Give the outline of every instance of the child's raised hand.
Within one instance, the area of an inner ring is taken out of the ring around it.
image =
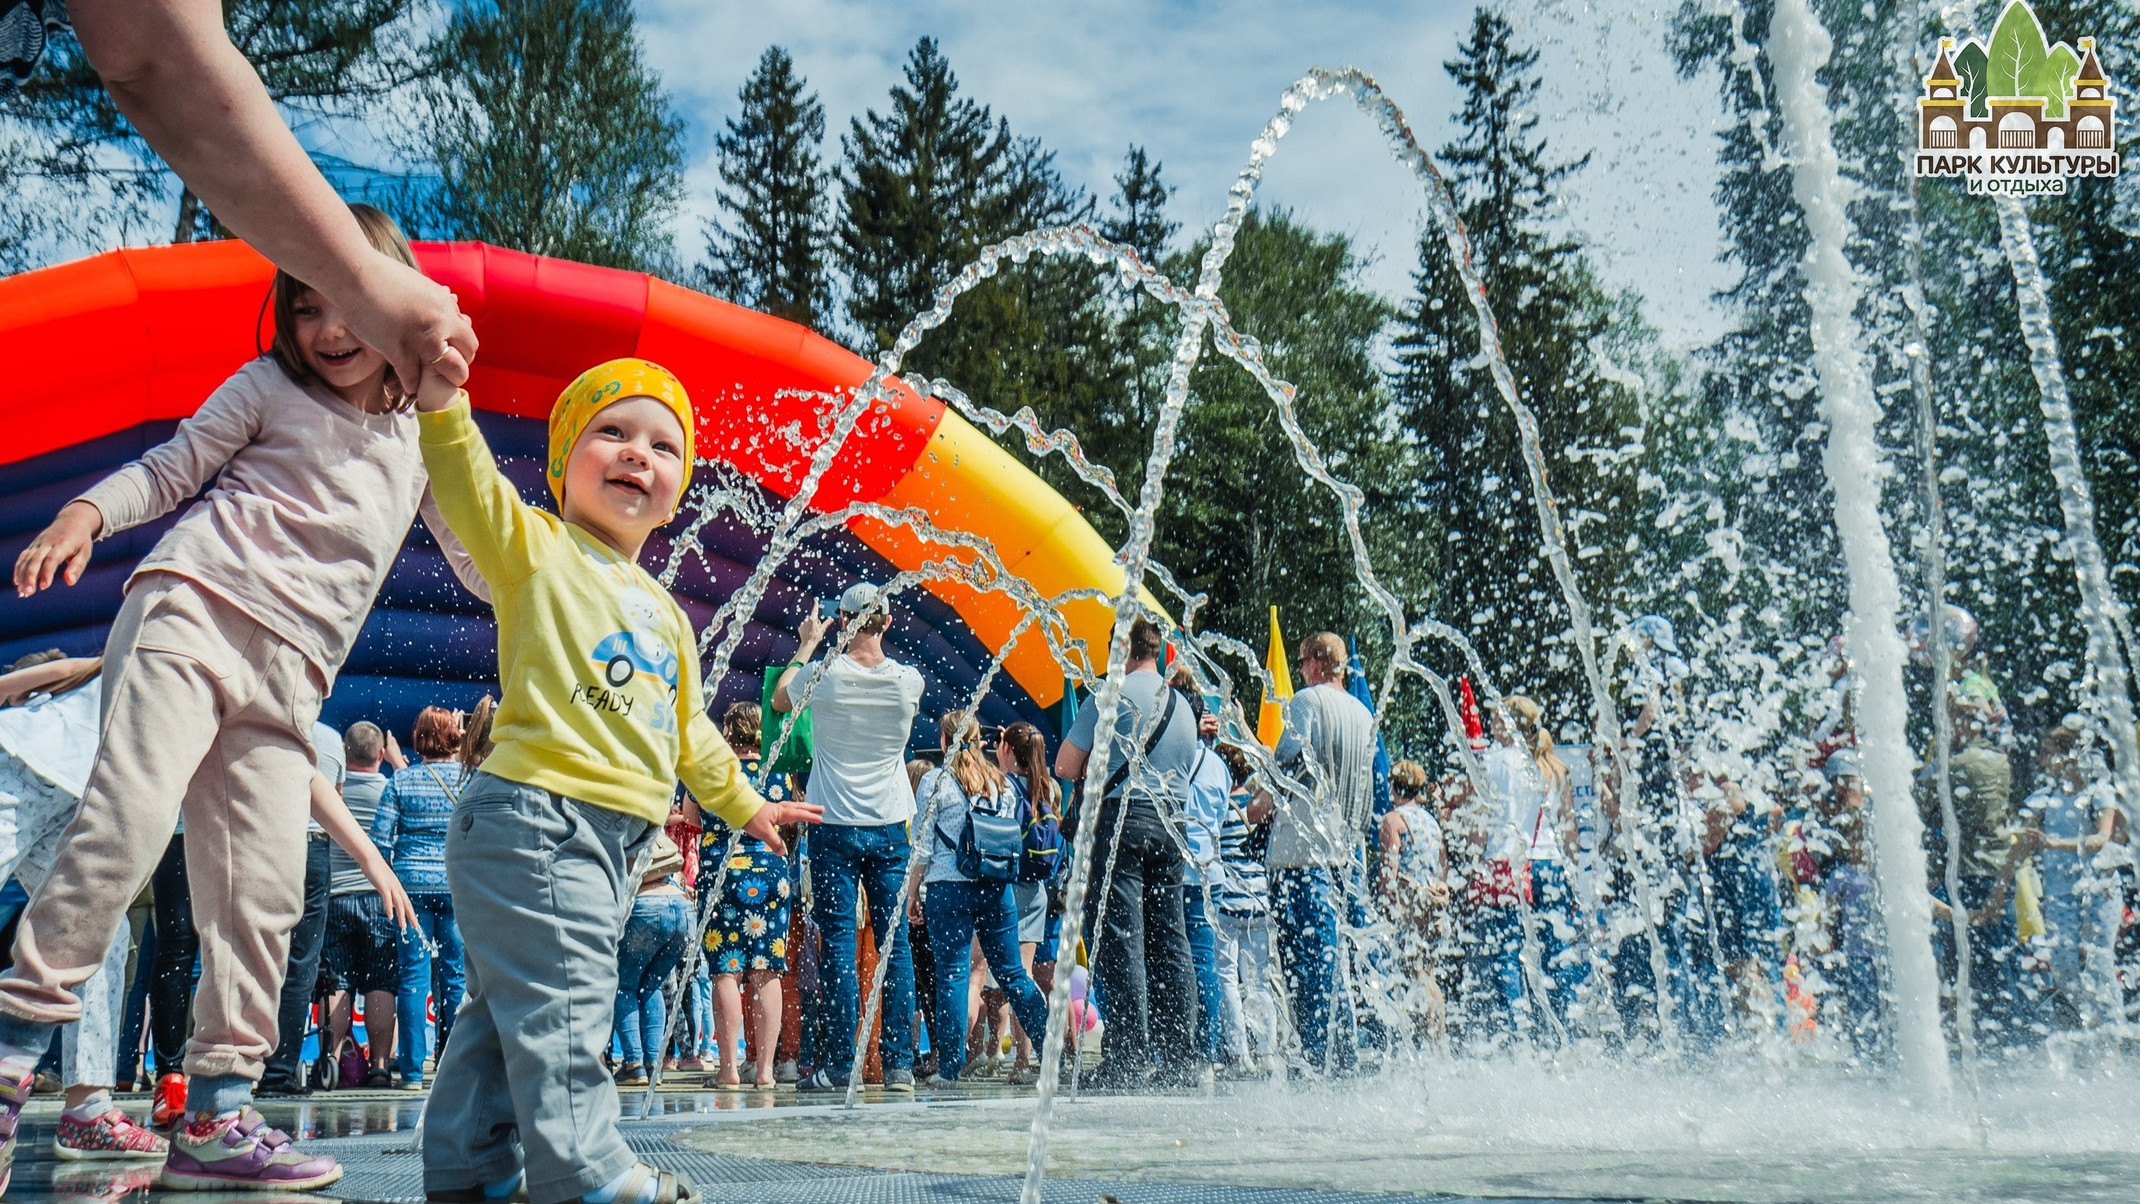
[[[65,506],[54,520],[19,556],[14,569],[14,582],[19,597],[27,598],[52,585],[56,576],[70,587],[78,581],[90,558],[92,544],[102,525],[102,514],[89,502],[75,501]]]
[[[443,410],[453,403],[460,388],[436,366],[427,366],[422,372],[418,388],[415,394],[415,404],[417,409],[428,412]]]

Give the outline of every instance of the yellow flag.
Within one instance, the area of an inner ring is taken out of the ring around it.
[[[1283,705],[1294,694],[1286,647],[1280,630],[1278,609],[1275,605],[1270,608],[1270,636],[1266,664],[1274,686],[1266,693],[1260,709],[1257,733],[1259,741],[1269,747],[1275,748],[1284,729]]]

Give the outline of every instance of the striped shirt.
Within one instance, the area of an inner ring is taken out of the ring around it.
[[[1250,851],[1250,829],[1243,812],[1251,797],[1246,791],[1236,791],[1225,809],[1219,835],[1219,859],[1223,872],[1214,875],[1212,886],[1219,912],[1230,915],[1259,915],[1268,911],[1268,885],[1264,863]]]

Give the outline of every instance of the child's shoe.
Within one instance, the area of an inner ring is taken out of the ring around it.
[[[134,1159],[165,1159],[169,1151],[169,1143],[161,1136],[137,1124],[121,1109],[113,1107],[93,1120],[83,1121],[61,1114],[54,1145],[55,1154],[62,1160]]]
[[[595,1191],[584,1194],[581,1198],[583,1204],[693,1204],[699,1196],[691,1180],[683,1174],[661,1170],[642,1163],[634,1166],[617,1179]]]
[[[0,1084],[0,1194],[4,1194],[11,1178],[12,1167],[18,1140],[18,1129],[21,1110],[30,1098],[34,1076],[27,1076],[17,1082]]]
[[[169,1129],[184,1121],[186,1094],[186,1080],[182,1074],[169,1073],[159,1076],[155,1091],[155,1100],[151,1113],[151,1127],[158,1129]]]
[[[298,1192],[315,1190],[341,1179],[344,1170],[331,1155],[308,1156],[299,1150],[287,1135],[270,1127],[257,1111],[248,1106],[236,1117],[191,1122],[175,1131],[159,1184],[166,1189],[186,1191],[256,1190]]]
[[[912,1094],[915,1090],[915,1078],[912,1070],[908,1068],[889,1068],[884,1071],[883,1080],[883,1090],[889,1093],[901,1093]]]
[[[819,1069],[799,1081],[796,1086],[800,1093],[826,1093],[845,1090],[845,1084],[835,1082],[826,1070]]]

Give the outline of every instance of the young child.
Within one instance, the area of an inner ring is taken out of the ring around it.
[[[525,1185],[532,1204],[672,1204],[695,1197],[687,1179],[640,1164],[618,1131],[618,1094],[603,1066],[618,983],[618,940],[639,882],[639,860],[667,819],[678,776],[704,808],[782,852],[779,824],[816,821],[819,807],[762,801],[705,712],[694,633],[684,612],[637,562],[648,535],[674,516],[693,464],[695,420],[685,389],[668,371],[639,359],[619,359],[591,368],[562,392],[550,415],[547,478],[559,515],[527,506],[497,469],[463,393],[428,373],[417,397],[423,453],[443,512],[490,586],[498,624],[501,697],[492,724],[493,751],[463,791],[447,833],[444,864],[466,940],[467,996],[438,1070],[423,1132],[427,1199],[464,1204],[506,1199]]]
[[[189,1121],[174,1134],[162,1178],[171,1187],[305,1191],[336,1181],[342,1170],[331,1157],[307,1157],[249,1106],[265,1058],[277,1044],[277,1013],[291,930],[301,915],[309,786],[315,770],[310,727],[414,518],[421,510],[452,560],[464,559],[429,505],[414,418],[387,388],[387,361],[352,337],[340,310],[297,280],[278,273],[273,289],[274,351],[242,367],[162,444],[73,500],[16,561],[18,594],[79,580],[93,541],[158,518],[215,482],[136,567],[105,645],[101,746],[59,857],[20,919],[12,967],[0,980],[0,1165],[10,1162],[30,1076],[54,1029],[81,1015],[76,990],[98,967],[132,899],[152,874],[182,811],[203,974],[184,1067],[192,1077]],[[415,259],[397,227],[375,208],[352,206],[373,247],[413,268]]]

